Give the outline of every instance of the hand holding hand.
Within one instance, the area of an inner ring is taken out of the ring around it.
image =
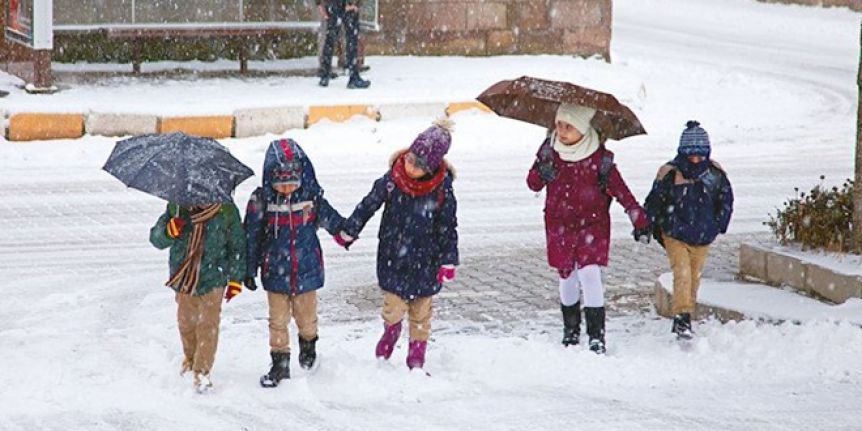
[[[167,225],[167,234],[170,238],[174,239],[178,238],[181,234],[186,222],[182,218],[178,217],[171,217]]]
[[[230,302],[233,298],[241,293],[242,289],[241,284],[237,281],[229,281],[225,294],[226,302]]]
[[[329,15],[326,7],[322,4],[321,3],[318,7],[319,15],[324,19],[328,19],[329,17]]]
[[[635,229],[633,232],[634,239],[639,242],[645,244],[649,244],[651,237],[651,228],[648,227],[644,229]]]
[[[335,235],[334,234],[334,239],[338,245],[342,247],[347,251],[356,239],[342,231]]]
[[[357,12],[359,9],[358,5],[354,4],[348,4],[345,6],[345,10],[348,12]]]
[[[454,265],[442,265],[439,269],[437,275],[437,279],[438,283],[444,283],[455,280],[456,275],[456,270]]]

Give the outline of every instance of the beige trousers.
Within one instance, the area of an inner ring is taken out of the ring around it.
[[[709,245],[701,246],[691,245],[673,238],[665,234],[662,234],[663,239],[673,274],[673,302],[672,306],[674,314],[685,313],[694,313],[702,273],[709,250]]]
[[[391,325],[400,322],[404,317],[405,313],[408,313],[409,321],[409,337],[411,341],[427,341],[430,336],[431,329],[430,324],[432,313],[432,297],[419,297],[408,302],[404,300],[399,296],[388,292],[384,292],[384,302],[383,306],[382,317],[386,323]]]
[[[293,316],[299,331],[299,336],[305,340],[311,340],[317,337],[318,333],[317,300],[317,290],[293,296],[287,294],[268,292],[270,347],[272,352],[290,353],[290,342],[288,325]]]
[[[217,348],[222,300],[225,288],[216,288],[205,295],[197,296],[177,293],[175,298],[178,306],[177,311],[178,328],[181,336],[184,354],[184,365],[188,365],[194,373],[208,374],[212,368]]]

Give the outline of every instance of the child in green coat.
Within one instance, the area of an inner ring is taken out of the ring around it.
[[[202,205],[190,208],[184,208],[171,202],[150,231],[150,242],[158,249],[170,248],[170,277],[166,284],[174,290],[178,307],[177,316],[184,354],[181,374],[190,371],[194,371],[194,385],[200,392],[212,388],[210,374],[217,348],[222,296],[228,301],[241,292],[241,281],[245,273],[245,236],[237,207],[232,203]]]

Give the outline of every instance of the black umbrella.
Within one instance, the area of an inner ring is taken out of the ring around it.
[[[227,149],[213,139],[191,136],[181,133],[143,135],[123,140],[118,142],[103,168],[129,187],[137,189],[185,207],[208,204],[232,202],[232,193],[238,184],[253,175],[253,171],[231,155]]]

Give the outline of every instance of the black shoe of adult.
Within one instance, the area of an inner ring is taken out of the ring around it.
[[[324,87],[328,87],[330,81],[330,77],[328,76],[322,76],[319,81],[319,86]]]
[[[356,75],[349,80],[347,87],[349,89],[366,89],[370,87],[371,83],[370,81],[362,79],[360,76]]]

